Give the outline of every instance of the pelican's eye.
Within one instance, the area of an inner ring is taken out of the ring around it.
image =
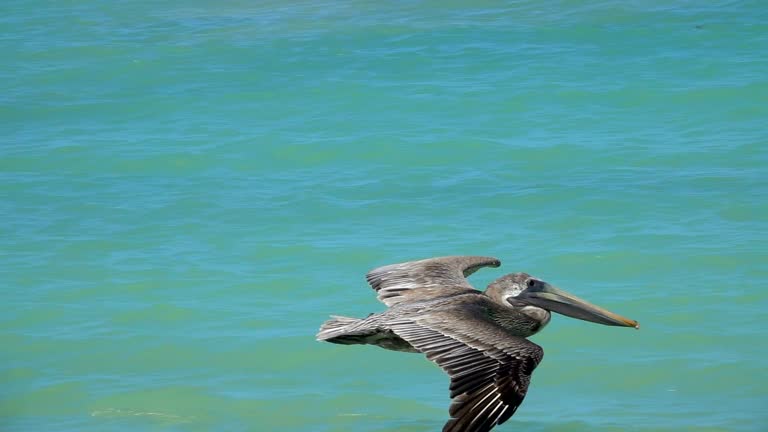
[[[532,288],[537,285],[536,284],[537,281],[534,279],[529,279],[527,282],[527,286],[528,288]]]

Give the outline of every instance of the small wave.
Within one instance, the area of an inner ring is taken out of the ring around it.
[[[124,417],[133,416],[150,417],[177,422],[191,422],[196,417],[190,416],[183,416],[167,413],[143,411],[132,410],[112,408],[108,408],[91,412],[91,417]]]

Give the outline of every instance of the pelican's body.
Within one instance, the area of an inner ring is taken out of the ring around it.
[[[637,323],[585,302],[525,273],[508,274],[494,281],[482,292],[473,288],[465,278],[481,267],[498,267],[501,261],[490,257],[458,256],[436,258],[391,265],[375,269],[368,273],[367,280],[382,301],[389,307],[386,311],[360,319],[334,316],[321,327],[316,339],[341,344],[372,344],[390,350],[423,353],[450,375],[452,404],[449,411],[451,418],[443,428],[443,432],[486,432],[510,418],[525,397],[532,372],[544,356],[542,348],[526,339],[540,330],[549,323],[552,310],[574,317],[608,325],[639,327]]]
[[[328,325],[335,323],[346,324],[342,334],[332,336],[326,333],[319,336],[331,336],[322,340],[342,344],[369,344],[396,351],[413,352],[421,352],[394,332],[389,324],[407,317],[417,317],[425,314],[448,313],[452,315],[452,319],[471,325],[474,320],[491,319],[510,336],[528,337],[538,332],[549,322],[551,314],[544,309],[532,306],[525,310],[508,308],[500,305],[483,292],[476,292],[456,293],[434,298],[418,299],[393,305],[390,309],[378,314],[372,314],[364,319],[345,322],[344,317],[335,317]]]

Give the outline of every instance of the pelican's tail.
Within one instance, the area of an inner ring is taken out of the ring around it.
[[[362,319],[340,316],[331,316],[331,318],[322,324],[316,338],[319,341],[324,341],[342,344],[354,344],[365,343],[360,336],[366,336],[371,331],[366,331],[360,332],[359,324],[365,320]]]
[[[318,341],[324,341],[339,344],[349,345],[354,344],[366,344],[375,345],[390,350],[415,353],[419,351],[388,328],[382,314],[370,314],[367,318],[361,319],[339,316],[333,316],[322,325],[316,337]]]

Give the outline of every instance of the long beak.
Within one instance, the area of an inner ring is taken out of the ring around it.
[[[525,292],[525,301],[548,310],[562,314],[574,318],[611,326],[620,326],[633,327],[639,330],[639,325],[637,321],[626,318],[597,306],[559,289],[543,281],[541,287],[533,291],[530,289]]]

